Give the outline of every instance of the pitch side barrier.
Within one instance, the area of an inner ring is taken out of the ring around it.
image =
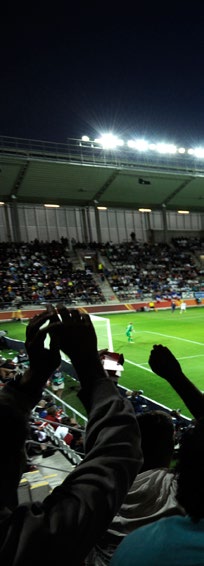
[[[74,309],[75,308],[79,309],[82,313],[93,314],[114,314],[136,312],[146,312],[151,310],[155,311],[160,310],[167,310],[171,308],[171,301],[169,300],[154,301],[154,302],[154,307],[150,309],[149,304],[153,301],[149,300],[150,301],[137,302],[117,303],[82,306],[83,305],[74,305]],[[34,306],[24,307],[20,310],[19,320],[27,320],[40,313],[45,310],[45,304],[38,307]],[[15,315],[16,311],[12,310],[4,310],[0,312],[0,321],[6,321],[15,320]],[[199,297],[199,303],[196,298],[190,299],[185,299],[187,307],[193,307],[202,308],[204,305],[204,297]],[[179,309],[179,304],[176,308]]]

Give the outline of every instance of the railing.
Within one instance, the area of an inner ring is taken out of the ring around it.
[[[70,412],[74,418],[77,420],[78,417],[82,421],[85,427],[86,427],[87,421],[88,420],[87,417],[86,417],[77,410],[64,401],[52,392],[51,390],[45,389],[46,393],[47,393],[52,396],[56,400],[58,405],[60,405],[63,411],[66,415],[70,416]]]
[[[66,143],[56,142],[51,142],[43,140],[31,140],[24,138],[16,138],[4,136],[0,136],[0,153],[9,156],[17,156],[21,158],[46,159],[54,159],[60,161],[67,161],[71,163],[76,163],[98,165],[109,167],[118,167],[122,168],[129,167],[138,168],[144,165],[146,170],[152,171],[176,171],[177,175],[185,173],[191,176],[196,173],[204,173],[204,168],[203,159],[196,158],[192,155],[186,154],[182,155],[178,153],[174,155],[157,154],[153,151],[144,152],[132,149],[126,145],[112,150],[103,148],[98,142],[92,141],[85,142],[78,139],[67,138]]]

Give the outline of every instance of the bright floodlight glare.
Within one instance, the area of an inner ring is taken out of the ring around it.
[[[180,214],[189,214],[189,211],[187,210],[178,210],[177,212]]]
[[[90,139],[88,136],[84,135],[83,135],[81,139],[83,139],[81,140],[87,142],[91,140]]]
[[[118,138],[114,135],[110,133],[106,134],[104,134],[98,139],[94,141],[96,141],[102,145],[103,149],[114,149],[118,146],[120,146],[124,145],[124,141]]]
[[[138,139],[136,140],[128,140],[127,144],[129,148],[135,149],[139,151],[147,151],[149,146],[148,142],[146,140],[142,139]]]
[[[175,154],[177,150],[176,146],[173,144],[159,143],[157,144],[156,145],[156,150],[160,153],[166,153]]]
[[[107,210],[107,207],[103,206],[97,206],[97,209],[100,210]]]
[[[203,158],[204,156],[204,148],[200,147],[198,147],[194,149],[194,155],[199,158]]]
[[[178,150],[178,151],[180,154],[184,154],[186,150],[184,149],[186,148],[180,147]]]
[[[151,209],[147,208],[139,208],[139,211],[142,212],[151,212]]]
[[[194,149],[193,148],[189,148],[188,150],[188,154],[191,155],[195,154],[194,153]]]
[[[150,143],[149,146],[150,151],[151,150],[155,150],[156,148],[156,144],[154,143]]]

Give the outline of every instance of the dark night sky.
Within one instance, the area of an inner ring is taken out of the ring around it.
[[[109,4],[97,3],[91,8],[79,1],[71,10],[68,2],[55,4],[56,13],[32,5],[21,13],[5,14],[1,27],[0,47],[1,51],[0,135],[63,142],[69,137],[77,138],[84,134],[90,135],[92,139],[99,136],[102,131],[111,130],[125,139],[136,136],[191,145],[204,144],[204,9],[201,2],[195,2],[189,7],[181,1],[178,6],[169,3],[160,9],[157,4],[150,9],[145,1],[140,8],[136,3]]]

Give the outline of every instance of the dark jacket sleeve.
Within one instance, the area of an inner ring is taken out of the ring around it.
[[[18,566],[39,564],[39,556],[44,556],[49,565],[56,565],[60,558],[65,557],[69,566],[81,566],[85,557],[101,535],[108,527],[113,517],[120,507],[127,492],[142,464],[142,457],[139,430],[134,412],[129,401],[121,397],[114,384],[108,379],[97,379],[89,391],[82,391],[81,398],[88,412],[88,422],[86,434],[86,454],[84,459],[73,472],[69,474],[62,484],[56,488],[42,503],[19,507],[12,513],[4,511],[0,516],[0,566]]]

